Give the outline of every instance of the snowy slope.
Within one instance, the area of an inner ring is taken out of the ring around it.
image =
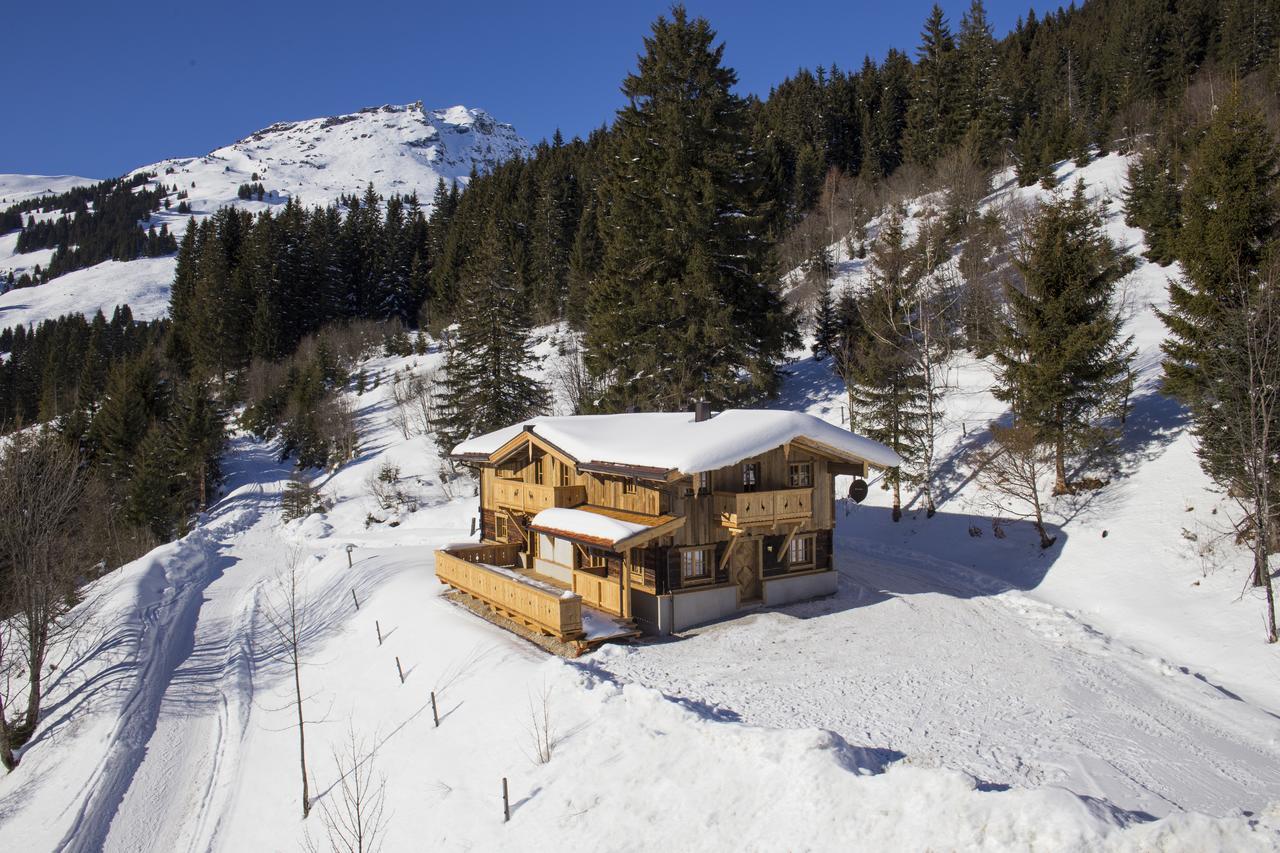
[[[169,293],[176,261],[171,257],[140,259],[130,262],[108,261],[90,268],[72,271],[41,286],[15,289],[0,295],[0,328],[36,324],[45,319],[76,313],[91,316],[100,309],[108,318],[117,305],[128,304],[136,320],[154,320],[166,316],[169,305]]]
[[[58,194],[78,186],[84,186],[96,183],[97,179],[66,175],[51,176],[14,174],[0,174],[0,208],[6,208],[31,198],[49,194]]]
[[[371,359],[366,368],[378,387],[358,397],[362,452],[356,462],[316,480],[335,503],[329,513],[282,524],[276,496],[287,473],[269,447],[240,436],[229,451],[227,494],[194,532],[99,581],[85,605],[94,625],[58,665],[47,716],[17,771],[0,780],[0,838],[19,838],[31,850],[292,850],[322,833],[322,807],[337,803],[339,774],[332,752],[354,731],[387,783],[386,850],[442,849],[743,850],[1280,850],[1280,712],[1275,651],[1261,643],[1256,600],[1238,599],[1244,555],[1228,542],[1202,558],[1182,543],[1181,527],[1213,524],[1227,509],[1205,487],[1177,412],[1152,393],[1159,329],[1153,314],[1167,271],[1143,265],[1129,286],[1143,374],[1122,469],[1090,501],[1053,507],[1059,544],[1044,554],[1021,523],[998,540],[964,457],[986,420],[999,415],[985,362],[959,358],[946,399],[946,491],[937,516],[890,521],[884,492],[838,511],[839,594],[825,600],[761,611],[668,641],[607,648],[573,663],[554,659],[444,599],[431,573],[432,548],[466,538],[475,512],[474,483],[444,478],[440,454],[423,436],[404,437],[390,422],[389,382],[397,370],[437,371],[441,356]],[[296,731],[291,729],[290,680],[264,622],[276,572],[299,550],[313,623],[304,652],[312,792],[320,804],[305,822],[298,813]],[[840,394],[827,365],[801,359],[780,404],[840,422]],[[366,481],[386,461],[396,464],[420,508],[388,518],[372,503]],[[547,693],[557,742],[547,765],[531,760],[530,709]],[[1124,162],[1108,157],[1080,171],[1096,193],[1114,192]],[[536,349],[552,372],[562,330],[543,329]],[[1141,243],[1112,212],[1107,227],[1136,252]],[[510,781],[513,819],[502,823],[500,783]],[[842,261],[848,287],[862,274],[857,262]],[[440,729],[431,723],[430,692],[439,701]],[[1004,186],[990,202],[1029,192]]]
[[[172,158],[130,172],[156,174],[158,182],[184,190],[196,220],[228,205],[255,211],[278,208],[294,197],[310,206],[332,204],[343,194],[361,194],[370,183],[381,195],[417,193],[423,208],[429,212],[438,180],[465,185],[473,168],[482,173],[502,161],[529,153],[530,147],[509,124],[499,122],[484,111],[460,106],[427,111],[420,102],[411,105],[371,107],[352,114],[275,124],[200,157]],[[173,257],[118,264],[110,262],[75,272],[27,292],[0,297],[0,326],[34,322],[73,310],[90,315],[104,305],[108,314],[115,304],[130,304],[136,318],[162,316],[153,307],[159,297],[165,304],[174,269]],[[0,175],[0,197],[17,201],[52,188],[55,192],[93,181],[71,177]],[[17,232],[0,236],[0,276],[20,275],[48,262],[53,250],[16,254]],[[180,237],[192,216],[178,213],[176,201],[171,210],[156,212],[150,224],[163,225]],[[266,193],[262,202],[238,199],[240,185],[261,182]],[[35,292],[52,287],[50,294]]]

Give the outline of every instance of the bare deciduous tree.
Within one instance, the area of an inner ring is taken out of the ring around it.
[[[1046,549],[1052,546],[1057,539],[1048,535],[1044,521],[1045,504],[1042,498],[1041,484],[1053,464],[1049,447],[1042,442],[1034,429],[1022,423],[1007,427],[992,423],[990,427],[992,441],[977,454],[977,477],[980,484],[987,490],[996,510],[1020,518],[1030,520],[1039,534],[1041,548]]]
[[[304,580],[301,575],[302,552],[295,549],[289,553],[285,568],[275,577],[275,588],[269,596],[265,609],[265,617],[275,644],[273,648],[274,656],[291,668],[294,688],[294,707],[296,711],[301,775],[301,798],[303,818],[307,817],[312,805],[309,793],[306,758],[305,722],[301,676],[303,639],[306,634],[309,610]]]
[[[388,818],[385,811],[386,779],[375,772],[373,755],[349,728],[347,741],[341,750],[333,749],[333,758],[339,778],[335,791],[319,800],[321,817],[329,848],[336,853],[373,853],[382,847],[382,837]],[[316,845],[308,838],[308,849],[317,850]]]
[[[332,450],[331,466],[335,468],[355,457],[358,446],[358,439],[355,414],[350,402],[345,394],[334,394],[322,401],[317,408],[317,427],[323,439]]]
[[[551,759],[556,740],[552,723],[551,706],[551,688],[545,682],[536,693],[531,692],[529,696],[529,723],[528,734],[531,751],[530,757],[536,764],[547,764]]]
[[[591,411],[601,391],[600,385],[590,374],[586,367],[577,335],[570,335],[568,342],[564,345],[563,357],[554,362],[550,376],[554,399],[564,401],[570,410],[568,414],[581,414]]]
[[[0,454],[0,615],[9,619],[8,631],[0,639],[0,670],[13,675],[15,663],[25,667],[26,694],[25,709],[15,714],[9,704],[9,677],[0,691],[0,763],[10,770],[18,763],[14,751],[29,740],[38,722],[43,698],[43,676],[50,647],[74,627],[66,618],[74,603],[80,573],[74,559],[75,530],[73,524],[87,478],[77,453],[50,430],[14,434]]]

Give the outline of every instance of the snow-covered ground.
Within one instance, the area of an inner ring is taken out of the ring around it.
[[[439,179],[465,185],[473,167],[480,173],[509,158],[528,155],[532,149],[511,125],[499,122],[483,110],[458,106],[430,111],[419,104],[373,107],[352,114],[276,124],[200,157],[173,158],[138,168],[129,174],[157,174],[156,182],[184,191],[192,214],[179,214],[176,200],[171,209],[155,212],[149,225],[164,226],[180,238],[193,216],[201,220],[221,207],[234,206],[254,211],[281,208],[292,197],[309,206],[333,204],[344,194],[360,195],[370,183],[382,195],[417,193],[424,210],[429,212]],[[123,263],[108,262],[59,277],[45,285],[0,297],[0,327],[30,323],[72,312],[90,315],[101,308],[109,315],[116,304],[129,304],[136,318],[153,319],[165,314],[175,261],[172,257]],[[0,208],[48,191],[59,192],[94,181],[68,176],[0,175]],[[30,274],[36,265],[47,266],[54,250],[16,254],[17,232],[0,235],[0,276]],[[239,186],[260,182],[266,192],[263,201],[239,199]],[[36,218],[61,215],[51,211]]]
[[[0,208],[5,208],[22,202],[28,199],[44,195],[61,193],[78,186],[85,186],[95,183],[96,179],[68,175],[48,176],[44,175],[0,174]]]
[[[424,436],[403,436],[389,421],[389,381],[397,369],[434,369],[440,356],[371,359],[366,369],[381,384],[358,398],[363,448],[357,461],[317,480],[335,505],[325,514],[284,524],[277,496],[287,473],[268,447],[239,436],[229,452],[227,493],[195,532],[98,581],[85,605],[94,620],[52,679],[49,712],[17,771],[0,780],[0,836],[33,850],[292,850],[322,833],[322,809],[339,799],[334,750],[354,732],[387,784],[386,849],[807,850],[859,849],[1212,850],[1280,849],[1280,695],[1276,650],[1262,644],[1258,601],[1240,594],[1247,557],[1228,541],[1206,548],[1228,509],[1199,471],[1177,410],[1154,393],[1160,329],[1150,304],[1162,304],[1165,271],[1142,264],[1129,284],[1142,370],[1121,471],[1103,491],[1053,507],[1058,543],[1045,553],[1022,523],[997,539],[965,455],[999,411],[984,362],[958,360],[946,402],[943,499],[933,520],[913,512],[894,525],[878,487],[861,506],[841,504],[837,535],[840,592],[830,599],[757,612],[667,641],[609,647],[573,662],[553,658],[444,599],[431,571],[432,548],[467,537],[476,508],[472,482],[443,480],[439,455]],[[312,792],[320,804],[304,822],[298,804],[297,731],[291,727],[292,682],[265,621],[278,573],[298,552],[311,621],[303,654]],[[841,396],[826,366],[800,360],[779,404],[839,421]],[[386,460],[396,464],[419,509],[366,526],[374,507],[365,482]],[[549,763],[537,764],[529,727],[546,694],[556,742]],[[1115,192],[1124,162],[1110,156],[1080,171],[1096,192]],[[1107,227],[1129,247],[1141,248],[1112,205]],[[501,779],[510,780],[512,822],[502,822]],[[552,362],[557,347],[548,337],[535,348]],[[430,692],[435,691],[442,719],[432,725]]]
[[[109,261],[60,276],[43,285],[16,289],[0,294],[0,328],[37,324],[41,321],[68,314],[81,314],[90,317],[100,310],[109,318],[116,306],[128,304],[135,320],[155,320],[168,315],[169,294],[177,259],[169,257],[145,258],[129,262]]]

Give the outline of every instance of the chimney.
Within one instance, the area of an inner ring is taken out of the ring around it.
[[[698,400],[694,406],[694,422],[702,422],[710,419],[712,415],[711,404],[705,400]]]

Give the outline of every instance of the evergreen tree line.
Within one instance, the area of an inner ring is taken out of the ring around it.
[[[161,339],[167,324],[163,322],[148,323],[134,321],[127,306],[118,306],[109,321],[100,310],[91,320],[77,314],[43,321],[32,328],[21,326],[0,330],[0,352],[7,355],[0,363],[0,432],[7,432],[39,422],[50,421],[78,410],[91,410],[101,398],[112,366],[155,346]]]
[[[31,329],[20,327],[0,331],[0,350],[8,354],[0,368],[0,424],[8,431],[42,422],[77,455],[88,476],[101,487],[92,512],[104,514],[85,521],[86,536],[99,536],[95,560],[113,566],[180,532],[190,515],[208,505],[219,479],[218,458],[223,447],[224,417],[208,383],[184,380],[162,354],[169,329],[168,321],[144,322],[134,321],[127,306],[120,306],[109,320],[99,311],[91,321],[77,314],[46,321]]]
[[[0,231],[20,227],[16,248],[19,254],[47,248],[56,250],[48,265],[29,278],[25,275],[14,282],[14,286],[42,283],[62,274],[109,260],[124,261],[171,254],[178,248],[166,225],[145,227],[138,223],[149,221],[152,213],[160,209],[168,192],[162,184],[150,190],[146,185],[153,176],[143,174],[127,179],[115,179],[53,196],[46,196],[9,208],[0,224]],[[38,220],[29,211],[54,209],[62,211],[58,218]],[[29,212],[25,224],[21,221],[23,212]]]
[[[1041,16],[1030,10],[1003,39],[995,36],[982,1],[974,0],[955,26],[936,5],[925,22],[914,58],[893,48],[879,64],[867,57],[854,71],[834,66],[802,69],[763,98],[747,97],[747,135],[771,204],[766,233],[776,241],[817,203],[830,170],[882,180],[906,165],[927,168],[958,147],[973,150],[988,167],[1010,160],[1027,186],[1043,178],[1053,162],[1081,155],[1092,146],[1104,153],[1117,141],[1144,132],[1205,68],[1242,75],[1275,75],[1280,12],[1275,0],[1137,0],[1100,0]],[[584,325],[579,299],[564,299],[588,275],[600,242],[597,185],[612,152],[605,143],[619,129],[616,123],[580,142],[541,144],[528,162],[512,163],[471,180],[457,216],[437,209],[440,245],[450,247],[436,271],[439,292],[446,294],[484,234],[484,223],[493,217],[513,224],[519,285],[536,309],[535,322],[564,318]]]
[[[415,196],[381,199],[371,188],[359,199],[347,199],[345,209],[336,205],[308,210],[292,199],[280,212],[265,211],[255,216],[243,210],[224,208],[199,223],[192,221],[179,246],[170,312],[174,327],[168,354],[189,374],[224,377],[255,359],[277,360],[291,353],[304,337],[330,322],[395,318],[414,325],[431,292],[427,219]]]

